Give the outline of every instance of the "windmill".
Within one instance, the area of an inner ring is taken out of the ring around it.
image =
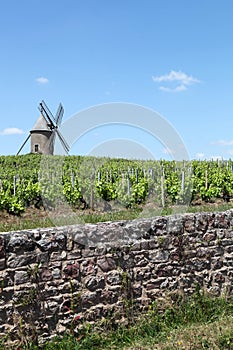
[[[70,148],[68,144],[62,135],[59,130],[64,112],[64,109],[60,102],[55,118],[53,115],[43,100],[39,105],[40,116],[37,120],[30,133],[22,145],[17,153],[17,155],[19,154],[29,139],[31,138],[31,153],[39,153],[53,155],[54,151],[54,146],[55,136],[57,135],[66,153],[68,153]]]

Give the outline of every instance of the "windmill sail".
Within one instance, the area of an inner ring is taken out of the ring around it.
[[[61,103],[60,102],[56,115],[55,120],[56,126],[60,126],[61,125],[62,117],[63,119],[64,109]]]
[[[61,142],[63,147],[67,154],[69,151],[70,147],[60,132],[56,129],[56,133],[58,136]]]
[[[30,133],[20,148],[17,153],[18,156],[19,154],[27,142],[31,136]]]
[[[52,130],[53,129],[55,128],[55,119],[53,115],[49,109],[48,107],[43,100],[42,101],[39,105],[39,109],[41,113],[48,123],[48,124]]]
[[[54,144],[56,133],[66,153],[68,153],[70,148],[68,144],[58,129],[61,124],[62,118],[64,113],[64,109],[60,102],[57,110],[56,117],[54,117],[50,110],[44,101],[42,100],[38,107],[40,111],[41,115],[37,120],[29,135],[20,148],[17,154],[18,155],[27,142],[31,136],[31,153],[37,153],[48,154],[52,155],[54,152]]]

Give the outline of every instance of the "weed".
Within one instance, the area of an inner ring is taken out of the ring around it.
[[[228,350],[226,349],[232,350],[233,348],[233,332],[232,328],[229,332],[229,330],[226,331],[221,328],[220,329],[221,335],[219,337],[218,341],[219,349],[222,350]]]
[[[134,302],[132,286],[132,280],[130,275],[129,272],[125,271],[123,271],[122,274],[122,283],[121,281],[122,286],[122,290],[124,307],[124,313],[123,317],[125,317],[127,321],[128,324],[131,324],[134,320]]]
[[[163,247],[166,240],[164,236],[159,236],[158,239],[158,243],[159,247]]]

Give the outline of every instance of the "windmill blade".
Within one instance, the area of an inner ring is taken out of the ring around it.
[[[63,147],[67,154],[69,151],[70,147],[64,138],[61,134],[58,129],[55,129],[55,131],[57,134],[61,142]]]
[[[56,127],[55,123],[55,119],[53,115],[49,109],[48,107],[43,100],[42,101],[39,105],[39,107],[38,107],[41,113],[48,123],[52,130],[53,129]]]
[[[18,151],[16,155],[20,155],[19,154],[29,139],[31,135],[29,134],[28,136]]]
[[[43,108],[43,109],[46,113],[49,118],[50,119],[55,122],[55,119],[52,113],[44,101],[45,100],[42,100],[41,104]]]
[[[55,120],[56,126],[60,126],[63,116],[64,112],[64,109],[61,103],[60,103],[58,108],[57,111],[55,118]]]

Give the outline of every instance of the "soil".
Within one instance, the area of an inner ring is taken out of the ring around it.
[[[10,214],[5,211],[0,211],[0,222],[6,224],[13,224],[20,223],[18,222],[24,220],[27,221],[32,221],[36,219],[40,220],[48,217],[47,211],[43,209],[39,209],[32,207],[30,207],[26,209],[26,211],[19,216],[17,215]]]

